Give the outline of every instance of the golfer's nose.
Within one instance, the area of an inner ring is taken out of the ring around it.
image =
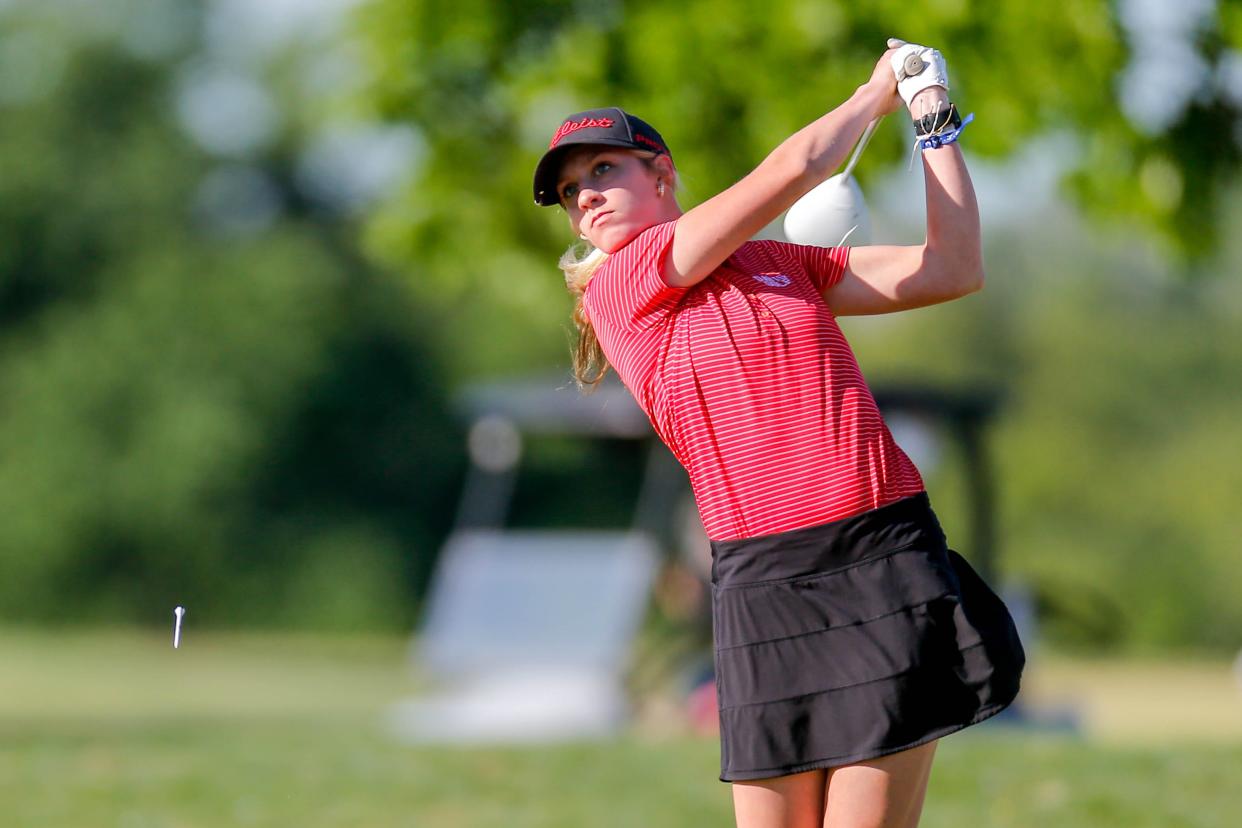
[[[592,188],[584,187],[578,192],[578,205],[580,209],[585,210],[597,205],[602,201],[602,194]]]

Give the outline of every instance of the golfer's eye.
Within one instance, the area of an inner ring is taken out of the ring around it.
[[[597,178],[605,174],[612,169],[612,164],[609,162],[601,162],[596,164],[593,170],[593,173]]]
[[[567,184],[562,189],[560,193],[560,200],[563,202],[567,202],[577,196],[578,188],[576,184]]]

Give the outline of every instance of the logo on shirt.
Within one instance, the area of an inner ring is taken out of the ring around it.
[[[791,283],[791,278],[785,274],[772,272],[773,273],[765,273],[753,274],[753,278],[757,281],[767,286],[776,288],[789,286]]]

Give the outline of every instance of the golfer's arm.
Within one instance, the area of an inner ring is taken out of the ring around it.
[[[665,281],[674,286],[688,286],[699,282],[713,271],[739,247],[838,167],[885,100],[884,91],[865,83],[843,104],[792,135],[774,150],[750,173],[734,185],[684,214],[678,221],[671,252],[664,269]]]
[[[982,289],[984,279],[978,207],[972,183],[958,144],[923,152],[927,205],[927,236],[924,244],[912,246],[869,246],[852,248],[843,279],[824,292],[824,299],[837,315],[879,314],[926,306],[951,300]]]

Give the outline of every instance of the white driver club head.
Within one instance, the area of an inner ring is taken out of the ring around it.
[[[788,241],[798,244],[826,247],[840,246],[847,240],[853,246],[866,244],[870,241],[871,227],[868,210],[860,187],[852,175],[842,173],[830,177],[811,190],[790,207],[784,219],[784,235]]]
[[[848,162],[842,172],[830,177],[804,195],[790,207],[785,217],[783,228],[786,239],[793,243],[826,247],[843,246],[847,239],[852,246],[864,245],[870,242],[871,230],[869,215],[862,192],[852,173],[881,119],[877,118],[869,123],[858,141]]]

